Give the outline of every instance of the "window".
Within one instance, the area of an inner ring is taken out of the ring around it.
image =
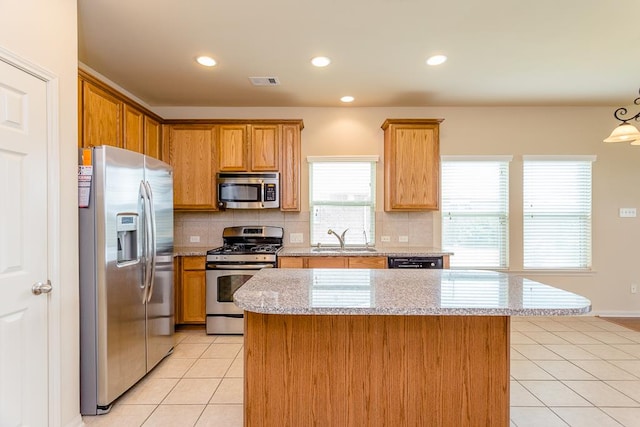
[[[455,253],[450,262],[452,267],[479,268],[508,268],[508,181],[510,156],[473,157],[451,156],[442,156],[442,248]]]
[[[523,264],[524,268],[533,268],[548,269],[553,268],[586,269],[591,267],[591,215],[592,193],[592,164],[595,156],[564,156],[560,157],[536,156],[524,156],[523,195],[523,234],[524,243]]]
[[[350,245],[365,245],[365,235],[367,242],[375,242],[375,175],[377,156],[361,156],[357,157],[309,157],[310,191],[310,236],[311,244],[338,245],[338,241],[335,236],[327,234],[330,228],[340,235],[345,229],[349,229],[345,236],[345,244]]]

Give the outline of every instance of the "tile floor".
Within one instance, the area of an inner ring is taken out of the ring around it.
[[[611,426],[640,427],[640,333],[594,317],[513,317],[512,321],[511,354],[511,427],[550,427],[561,426],[584,427],[606,427]],[[176,345],[174,353],[163,361],[144,379],[119,399],[109,414],[93,417],[82,417],[87,426],[185,426],[242,427],[242,381],[243,371],[242,336],[207,336],[203,331],[182,331],[176,334]]]

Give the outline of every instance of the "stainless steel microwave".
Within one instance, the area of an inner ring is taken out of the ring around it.
[[[279,208],[279,172],[273,172],[260,173],[256,172],[229,172],[217,174],[218,203],[221,208],[242,209],[254,209],[275,208]]]

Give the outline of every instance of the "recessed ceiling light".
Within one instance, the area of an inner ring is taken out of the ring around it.
[[[339,99],[343,102],[346,103],[348,103],[353,102],[355,98],[352,96],[344,96]]]
[[[331,62],[330,58],[322,56],[320,56],[312,58],[311,62],[313,66],[320,67],[324,67],[328,66]]]
[[[447,58],[445,55],[436,55],[428,58],[426,61],[427,64],[432,66],[439,65],[445,62],[446,62]]]
[[[200,56],[196,58],[196,61],[203,66],[212,67],[216,65],[216,61],[212,58],[207,56]]]

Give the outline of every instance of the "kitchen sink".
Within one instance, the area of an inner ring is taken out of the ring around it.
[[[349,247],[342,249],[338,247],[315,247],[311,249],[311,252],[320,253],[375,253],[378,251],[374,248],[366,247]]]

